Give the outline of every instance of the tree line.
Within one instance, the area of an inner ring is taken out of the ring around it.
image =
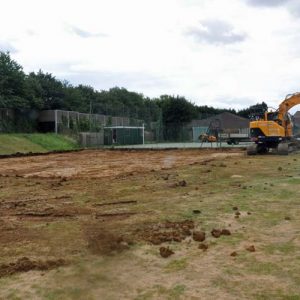
[[[103,90],[99,91],[90,86],[80,84],[75,86],[67,81],[59,80],[53,75],[42,71],[25,73],[21,65],[10,57],[10,53],[0,52],[0,108],[25,109],[45,110],[50,109],[56,109],[77,111],[85,113],[92,113],[116,116],[125,116],[131,118],[142,119],[147,123],[161,121],[163,124],[178,123],[182,124],[190,122],[193,118],[198,118],[202,119],[222,112],[226,111],[246,117],[250,115],[252,107],[239,111],[232,109],[222,109],[206,106],[199,106],[189,101],[185,97],[177,96],[163,95],[157,98],[149,98],[140,93],[129,91],[126,88],[114,87],[108,90]],[[261,106],[265,109],[266,104],[262,102]]]

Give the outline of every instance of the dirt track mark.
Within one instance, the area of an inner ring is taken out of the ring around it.
[[[54,269],[59,267],[62,266],[66,265],[66,261],[62,259],[52,260],[40,261],[42,260],[34,261],[33,261],[26,257],[24,257],[17,260],[17,261],[13,263],[5,264],[0,265],[0,278],[5,276],[9,276],[18,273],[27,272],[32,270],[43,271]]]
[[[115,218],[122,217],[129,217],[133,215],[134,215],[138,214],[134,212],[122,212],[118,213],[103,213],[101,214],[97,213],[96,216],[97,219],[102,218],[113,218],[117,217]]]
[[[108,206],[112,205],[125,204],[136,204],[137,202],[138,201],[131,200],[129,201],[121,201],[113,202],[103,203],[95,204],[93,205],[97,207],[100,206]]]

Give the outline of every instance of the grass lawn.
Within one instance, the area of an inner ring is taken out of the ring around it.
[[[75,149],[78,147],[75,141],[67,137],[59,135],[53,134],[36,134],[0,134],[0,154],[12,154],[18,152],[24,153],[33,152],[46,152],[56,150],[70,150]]]

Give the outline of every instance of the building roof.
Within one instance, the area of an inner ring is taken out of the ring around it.
[[[201,120],[193,120],[192,122],[192,126],[195,127],[209,126],[211,122],[216,122],[214,121],[219,120],[221,128],[224,129],[233,129],[248,128],[249,126],[249,119],[244,118],[228,112],[223,112],[223,113]]]
[[[300,118],[300,111],[298,111],[294,114],[294,118]]]

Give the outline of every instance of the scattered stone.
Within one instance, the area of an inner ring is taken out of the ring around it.
[[[242,214],[238,211],[236,211],[235,214],[236,216],[240,216]]]
[[[251,212],[247,212],[247,215],[251,215],[252,213]]]
[[[239,217],[239,215],[235,215],[235,218],[238,219]]]
[[[178,182],[178,186],[184,187],[187,186],[187,182],[184,180]]]
[[[287,216],[283,219],[287,220],[291,220],[292,219],[288,216]]]
[[[236,211],[238,210],[238,207],[236,206],[235,205],[232,209]]]
[[[208,249],[208,245],[204,243],[200,243],[202,244],[199,244],[198,248],[204,251],[206,251]]]
[[[228,236],[232,234],[231,233],[230,230],[226,229],[222,229],[221,234],[224,235]]]
[[[216,238],[219,238],[220,237],[222,233],[221,230],[217,229],[213,229],[211,232],[211,235]]]
[[[187,227],[183,227],[182,230],[182,234],[185,236],[191,236],[192,235],[191,230]]]
[[[193,210],[193,213],[196,214],[200,214],[202,212],[199,210]]]
[[[203,242],[205,239],[206,235],[204,231],[194,231],[193,234],[193,240],[196,241]]]
[[[246,250],[250,252],[255,252],[256,250],[254,245],[252,245],[247,247],[246,246]]]
[[[161,177],[165,180],[168,180],[169,178],[169,174],[166,175]]]
[[[231,253],[230,256],[235,257],[238,255],[236,251],[235,251]]]
[[[160,255],[164,258],[166,258],[172,255],[173,254],[175,253],[170,249],[168,248],[170,247],[160,247],[159,252],[160,250]]]

